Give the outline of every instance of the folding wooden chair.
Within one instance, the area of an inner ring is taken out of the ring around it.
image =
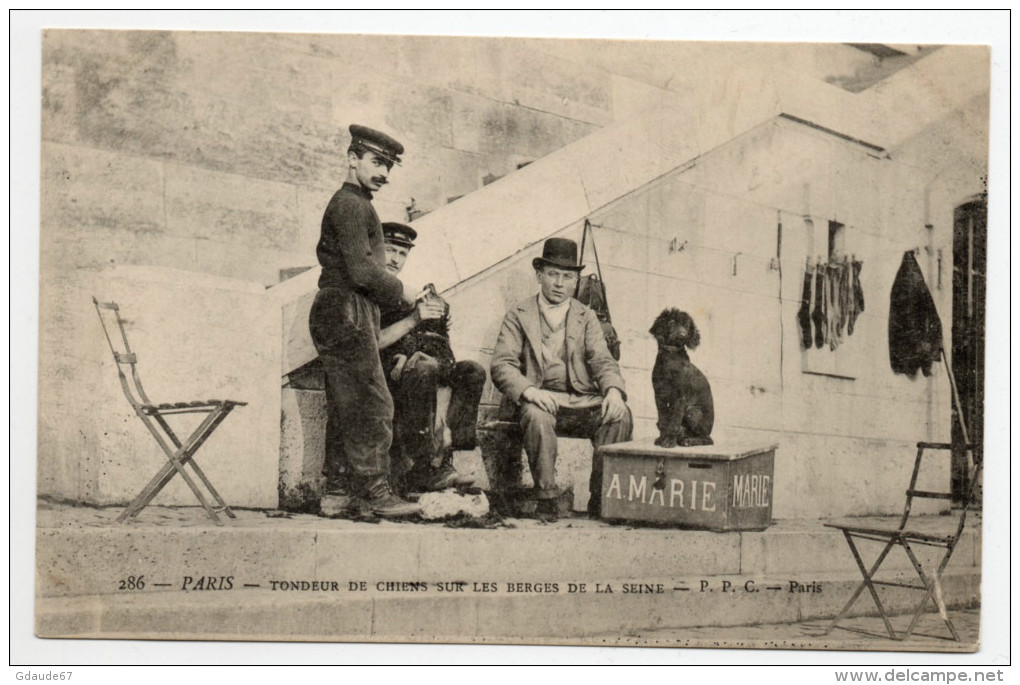
[[[825,632],[827,636],[845,617],[865,588],[870,592],[891,639],[904,640],[913,633],[929,599],[934,603],[953,640],[960,641],[960,637],[949,616],[942,596],[941,579],[964,529],[968,510],[975,499],[982,466],[980,460],[975,460],[971,483],[961,507],[957,510],[958,518],[955,532],[947,535],[939,535],[908,529],[913,499],[918,498],[952,500],[950,492],[935,492],[916,489],[925,449],[952,451],[952,445],[945,443],[917,442],[918,449],[909,487],[906,492],[905,510],[896,529],[873,528],[836,524],[825,525],[842,531],[863,577],[862,581]],[[924,595],[916,606],[909,626],[904,633],[896,633],[875,586],[890,586],[923,591]],[[881,565],[896,546],[903,549],[920,579],[920,584],[874,579]],[[926,571],[915,552],[914,544],[945,550],[935,571]],[[870,568],[866,567],[856,543],[858,539],[884,543],[884,547]],[[972,446],[968,443],[965,448],[973,454]]]
[[[226,400],[214,400],[153,404],[144,392],[137,369],[137,357],[130,349],[119,307],[115,302],[100,302],[92,297],[115,362],[124,394],[138,416],[164,452],[168,460],[117,519],[119,523],[134,517],[157,495],[176,474],[180,474],[209,516],[218,525],[223,525],[217,513],[225,513],[232,519],[235,515],[194,460],[195,453],[235,406],[245,406],[245,402]],[[166,417],[181,414],[203,414],[202,420],[187,439],[182,442],[168,424]],[[123,344],[123,351],[119,351],[110,333],[104,311],[113,313]],[[189,473],[184,469],[189,466],[218,506],[213,507]],[[124,367],[129,367],[130,373],[126,375]]]

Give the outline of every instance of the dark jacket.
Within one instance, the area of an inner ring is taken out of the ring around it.
[[[377,305],[390,307],[400,303],[403,290],[401,281],[385,270],[385,248],[381,223],[371,203],[372,193],[355,184],[345,182],[332,198],[324,213],[321,226],[321,235],[316,250],[322,270],[318,284],[320,288],[340,288],[358,293]]]
[[[890,362],[893,372],[914,376],[919,368],[925,376],[930,376],[932,363],[938,361],[943,350],[942,327],[934,302],[912,251],[906,251],[891,290],[888,335]]]

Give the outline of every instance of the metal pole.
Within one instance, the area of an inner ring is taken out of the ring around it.
[[[954,373],[948,359],[943,345],[941,353],[949,378],[953,397],[957,410],[957,416],[963,435],[965,444],[971,448],[967,450],[968,456],[968,478],[970,478],[974,465],[972,451],[974,447],[971,443],[965,421],[962,404],[959,397]]]

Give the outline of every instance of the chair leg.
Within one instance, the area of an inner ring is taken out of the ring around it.
[[[184,465],[191,459],[192,455],[182,450],[168,454],[169,464],[155,477],[160,480],[153,485],[151,481],[128,507],[122,512],[117,521],[122,522],[127,518],[135,516],[150,503],[175,474],[179,473],[193,493],[210,518],[218,525],[222,525],[215,511],[209,504],[199,488],[191,477],[184,469]],[[165,472],[166,476],[160,477]]]
[[[138,414],[143,423],[153,436],[157,443],[164,452],[168,460],[140,492],[136,498],[118,518],[118,523],[127,518],[136,516],[157,495],[171,478],[175,470],[175,456],[186,457],[187,449],[179,440],[159,414],[154,415],[155,419],[166,432],[177,449],[172,451],[157,430],[148,416],[139,411]],[[214,412],[210,412],[187,441],[188,445],[211,423],[214,417]]]
[[[865,588],[868,589],[879,611],[891,639],[899,639],[889,620],[877,591],[872,582],[873,577],[894,545],[894,541],[890,540],[880,554],[869,571],[866,567],[849,532],[844,530],[844,535],[864,580],[857,587],[838,615],[832,622],[823,635],[828,635],[848,613],[851,608]]]
[[[173,459],[173,465],[176,472],[180,474],[214,523],[219,526],[223,525],[216,512],[208,502],[197,485],[191,477],[184,469],[184,464],[177,459]],[[193,456],[189,451],[187,458],[189,461]]]
[[[220,508],[229,518],[236,518],[236,515],[215,488],[199,466],[193,456],[207,439],[232,410],[231,405],[218,408],[216,418],[205,428],[200,437],[195,440],[190,450],[191,458],[186,462],[201,480]],[[181,445],[170,427],[162,417],[157,415],[157,420],[179,449]]]
[[[205,475],[193,458],[188,463],[198,477],[200,478],[210,494],[216,502],[219,508],[218,511],[221,511],[231,518],[236,518],[236,514],[232,510]]]
[[[203,423],[196,429],[185,443],[174,456],[183,455],[176,460],[168,454],[170,462],[165,474],[158,485],[156,492],[162,489],[172,478],[175,472],[180,473],[207,513],[216,525],[223,525],[216,512],[207,502],[201,491],[184,469],[185,464],[190,464],[206,485],[211,487],[211,484],[194,461],[194,454],[223,419],[229,410],[221,407],[212,411]],[[216,492],[211,491],[221,508],[226,505]],[[234,512],[229,512],[232,517]],[[160,423],[165,424],[165,420]]]
[[[924,595],[915,608],[911,622],[903,638],[909,637],[913,633],[927,603],[929,599],[934,603],[945,625],[952,636],[953,640],[959,642],[960,638],[950,618],[942,596],[940,577],[941,571],[945,564],[940,564],[940,569],[929,578],[908,543],[905,540],[902,544],[924,587]],[[947,550],[943,563],[948,558],[952,550]]]
[[[136,516],[162,489],[172,478],[175,473],[179,473],[205,510],[208,516],[218,525],[222,523],[195,483],[183,468],[193,457],[196,450],[223,418],[228,410],[220,407],[209,413],[200,425],[182,445],[171,430],[167,433],[178,446],[178,450],[172,450],[150,421],[149,417],[139,412],[140,417],[165,453],[168,461],[117,519],[121,523],[127,518]],[[157,421],[167,429],[165,419],[157,414]]]

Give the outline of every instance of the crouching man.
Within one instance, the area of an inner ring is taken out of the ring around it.
[[[599,516],[601,506],[602,463],[597,454],[599,446],[631,440],[632,416],[625,402],[625,386],[618,365],[609,352],[601,326],[594,311],[572,297],[584,266],[577,263],[577,245],[572,239],[552,238],[545,242],[542,257],[532,260],[541,292],[511,308],[504,318],[494,351],[490,372],[495,386],[517,406],[524,446],[534,480],[539,514],[555,514],[555,500],[559,493],[555,480],[557,434],[590,439],[595,449],[589,486],[588,515]]]
[[[438,318],[424,318],[419,314],[416,320],[409,320],[405,311],[398,309],[383,314],[380,344],[383,367],[395,406],[393,448],[390,453],[395,477],[403,491],[438,491],[451,487],[473,485],[474,479],[455,470],[452,462],[453,450],[471,450],[475,448],[478,408],[485,381],[485,369],[475,361],[456,361],[449,341],[450,305],[434,294],[425,299],[427,305],[438,305],[442,315]],[[414,228],[398,223],[382,223],[386,253],[386,268],[394,277],[400,273],[417,236]]]

